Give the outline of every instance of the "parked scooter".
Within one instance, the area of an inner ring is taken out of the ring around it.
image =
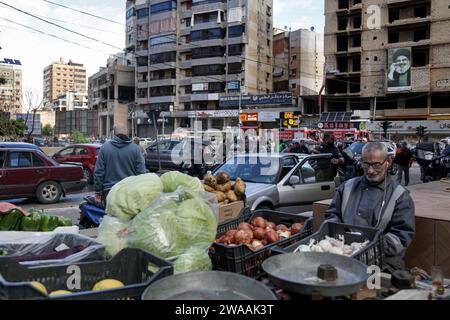
[[[97,203],[95,197],[96,196],[89,196],[84,198],[85,201],[79,205],[80,211],[80,219],[79,226],[85,229],[96,228],[100,225],[101,221],[105,215],[106,205],[106,197],[110,190],[106,190],[104,194],[102,203]]]
[[[448,165],[449,161],[449,156],[446,154],[442,155],[438,155],[435,149],[434,143],[430,142],[423,143],[419,143],[416,147],[415,152],[415,157],[417,162],[420,166],[421,172],[421,182],[426,183],[439,180],[448,176],[450,172],[450,169]]]

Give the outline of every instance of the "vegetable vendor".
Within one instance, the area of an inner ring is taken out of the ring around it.
[[[415,233],[415,205],[408,191],[395,180],[388,177],[388,170],[393,160],[389,157],[387,147],[383,143],[373,142],[365,145],[362,154],[364,176],[351,179],[339,187],[329,209],[325,212],[327,221],[338,222],[365,227],[373,227],[384,231],[384,250],[387,266],[387,272],[404,269],[404,258],[407,248],[411,243]]]

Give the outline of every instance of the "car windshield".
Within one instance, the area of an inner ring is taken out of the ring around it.
[[[349,149],[355,154],[361,155],[362,154],[362,150],[365,144],[363,143],[354,143],[349,146]]]
[[[279,158],[261,157],[236,157],[229,160],[214,173],[227,172],[233,181],[239,177],[246,182],[252,183],[275,184],[278,177],[280,162]]]

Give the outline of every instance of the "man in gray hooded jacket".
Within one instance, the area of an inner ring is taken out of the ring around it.
[[[114,129],[115,134],[112,140],[107,142],[101,147],[96,164],[94,175],[94,190],[96,194],[96,202],[99,203],[104,200],[105,192],[112,188],[115,184],[128,177],[143,174],[145,173],[145,161],[139,148],[127,135],[127,127],[123,125],[117,125]]]
[[[337,222],[364,227],[372,227],[381,230],[384,235],[384,250],[388,273],[405,268],[404,259],[405,253],[415,234],[415,206],[409,192],[394,179],[389,178],[387,172],[392,160],[388,155],[387,148],[383,143],[367,143],[363,150],[362,156],[365,175],[348,181],[339,187],[330,207],[326,213],[326,219],[333,222]]]

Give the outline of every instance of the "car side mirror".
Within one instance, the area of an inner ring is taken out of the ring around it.
[[[291,176],[288,183],[292,186],[300,184],[300,178],[297,176]]]

